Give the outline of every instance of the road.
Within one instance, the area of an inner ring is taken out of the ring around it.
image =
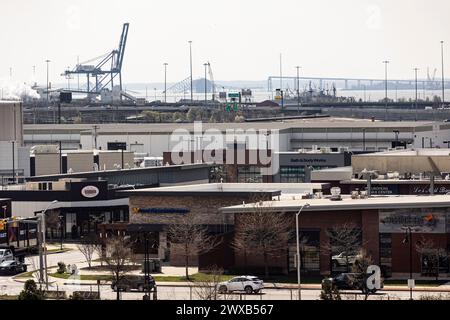
[[[254,294],[250,295],[242,294],[235,294],[219,295],[219,299],[224,300],[297,300],[298,294],[296,289],[281,289],[265,288],[262,294]],[[198,293],[198,289],[179,286],[174,286],[174,283],[158,283],[158,300],[197,300],[201,298]],[[85,263],[84,256],[73,245],[72,250],[67,252],[58,254],[49,254],[47,258],[49,267],[55,267],[60,260],[67,264],[76,264],[80,265]],[[50,286],[50,290],[65,290],[69,296],[73,291],[97,291],[97,286],[81,285],[77,283],[76,278],[58,282],[58,284],[51,282]],[[23,282],[19,282],[9,276],[0,276],[0,294],[17,295],[23,288]],[[370,300],[405,299],[409,299],[409,291],[382,291],[369,297]],[[302,300],[316,300],[320,299],[320,289],[302,289]],[[116,293],[111,289],[109,285],[100,285],[101,299],[111,300],[116,299]],[[135,292],[120,293],[123,300],[142,300],[143,293]],[[355,300],[363,300],[365,297],[358,292],[342,295],[342,299]],[[31,270],[34,266],[38,266],[38,256],[26,257],[26,263],[30,265]],[[419,299],[421,295],[436,295],[439,293],[414,292],[413,299]]]

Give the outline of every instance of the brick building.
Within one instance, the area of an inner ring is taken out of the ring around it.
[[[412,256],[413,260],[413,273],[427,275],[430,271],[426,261],[430,260],[428,255],[433,253],[435,248],[448,253],[450,246],[450,196],[440,196],[414,197],[409,196],[393,197],[375,197],[363,199],[352,199],[347,196],[341,201],[332,201],[328,199],[313,199],[297,201],[273,201],[266,203],[268,210],[286,215],[291,218],[292,233],[295,235],[295,215],[306,202],[311,205],[301,212],[299,223],[301,237],[307,241],[302,247],[302,272],[311,273],[329,274],[333,272],[346,271],[332,265],[332,255],[340,252],[330,253],[323,249],[331,243],[326,231],[348,222],[360,229],[361,237],[360,242],[362,247],[372,256],[374,263],[379,265],[387,276],[394,274],[405,274],[409,272],[409,246],[404,244],[405,234],[404,227],[409,226],[413,228],[412,240],[413,244]],[[279,258],[271,260],[271,267],[276,268],[283,273],[293,273],[297,270],[294,263],[296,247],[295,236],[286,244],[286,252]],[[225,208],[220,211],[226,214],[235,213],[235,229],[240,228],[241,216],[252,212],[252,207],[243,205]],[[262,259],[261,255],[257,253],[246,256],[247,266],[261,267]],[[448,256],[442,255],[440,263],[440,274],[450,274]],[[427,252],[420,253],[416,248],[422,241],[431,244]],[[243,267],[244,261],[242,256],[235,254],[235,267]]]
[[[151,256],[160,258],[172,265],[183,265],[184,262],[176,252],[176,244],[171,244],[167,237],[167,228],[169,224],[174,222],[181,215],[189,215],[198,216],[199,221],[207,228],[208,232],[222,238],[221,245],[205,255],[200,257],[200,265],[206,265],[213,262],[227,268],[234,266],[234,253],[229,250],[235,223],[234,213],[229,214],[220,212],[220,208],[246,203],[251,203],[257,200],[269,200],[280,197],[284,194],[294,194],[298,195],[310,193],[321,190],[327,186],[322,184],[259,184],[255,183],[241,184],[215,183],[217,184],[205,184],[158,188],[124,191],[119,193],[129,197],[130,209],[130,223],[127,227],[127,231],[132,237],[144,233],[148,234],[151,239]],[[199,265],[199,257],[191,257],[192,265]]]

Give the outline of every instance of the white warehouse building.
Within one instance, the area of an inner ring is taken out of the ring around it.
[[[401,142],[408,146],[416,148],[447,148],[450,137],[450,123],[427,121],[384,122],[359,119],[325,118],[293,120],[279,122],[218,123],[202,123],[202,131],[213,129],[223,133],[230,130],[256,131],[265,134],[265,129],[270,136],[269,148],[281,151],[296,151],[300,149],[326,148],[337,151],[344,149],[350,151],[385,151],[393,147],[393,142]],[[112,150],[126,148],[126,150],[153,157],[160,157],[165,152],[173,151],[174,146],[179,142],[170,140],[175,130],[184,130],[190,134],[185,141],[193,150],[195,145],[204,149],[213,148],[207,146],[211,143],[201,135],[194,135],[194,124],[99,124],[95,125],[83,124],[64,124],[60,125],[25,125],[25,144],[30,146],[38,144],[54,144],[62,140],[64,149],[80,149],[89,150],[93,149]],[[261,145],[257,146],[246,144],[247,149],[261,149]],[[246,141],[238,141],[240,145]],[[226,148],[231,146],[227,143]]]

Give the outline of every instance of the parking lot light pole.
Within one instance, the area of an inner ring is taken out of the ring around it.
[[[403,241],[404,244],[408,244],[409,242],[409,263],[410,275],[408,283],[410,287],[410,300],[413,300],[413,288],[412,281],[413,277],[412,266],[412,253],[413,249],[412,244],[412,231],[411,227],[407,227],[405,228],[406,232],[405,237]]]
[[[310,207],[310,203],[305,203],[300,209],[297,213],[296,216],[296,229],[297,255],[297,267],[298,287],[298,299],[301,300],[301,267],[300,262],[301,264],[300,253],[300,246],[299,227],[299,216],[303,209],[306,208]]]
[[[47,259],[46,238],[46,228],[45,217],[46,211],[50,209],[51,207],[52,206],[58,202],[57,200],[53,200],[47,207],[40,215],[40,223],[42,235],[42,244],[44,252],[44,268],[42,265],[42,258],[40,258],[41,262],[41,266],[40,266],[44,271],[45,276],[46,288],[48,291],[48,286]]]
[[[63,215],[59,215],[60,223],[60,248],[61,252],[63,249],[63,229],[64,231],[63,224],[63,220],[64,216]]]

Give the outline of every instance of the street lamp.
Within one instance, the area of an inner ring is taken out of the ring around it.
[[[193,73],[192,56],[192,41],[189,41],[190,53],[190,87],[191,99],[191,103],[193,100]]]
[[[413,290],[414,282],[412,272],[412,228],[410,227],[405,227],[405,237],[402,242],[404,244],[408,244],[409,242],[409,260],[410,276],[408,282],[408,283],[410,290],[410,300],[413,300]]]
[[[42,211],[39,215],[40,219],[40,225],[42,237],[42,245],[39,246],[40,256],[40,272],[41,284],[44,279],[43,274],[43,269],[45,270],[45,275],[46,289],[48,289],[48,283],[47,264],[47,260],[46,239],[46,230],[45,215],[47,210],[48,210],[59,201],[55,200],[48,205],[46,209]],[[42,246],[44,249],[44,255],[45,257],[43,262],[42,258]],[[45,267],[43,268],[43,264],[45,264]]]
[[[301,68],[300,66],[296,66],[297,72],[297,103],[297,107],[298,113],[299,115],[300,101],[300,68]]]
[[[299,229],[299,216],[303,209],[305,208],[309,208],[311,204],[307,203],[300,208],[296,215],[296,232],[297,252],[297,267],[298,287],[298,299],[301,300],[301,267],[300,262],[301,264],[300,253],[300,248]]]
[[[444,69],[444,41],[441,41],[441,51],[442,69],[442,106],[444,106],[445,102],[445,86]]]
[[[418,114],[417,116],[418,108],[418,70],[419,70],[418,68],[414,68],[415,74],[415,121],[419,120],[418,119]]]
[[[164,102],[167,103],[167,69],[168,63],[164,63],[165,74],[164,89]]]
[[[62,215],[57,216],[59,217],[60,223],[60,250],[63,250],[63,229],[64,231],[63,224],[63,220],[64,216]]]
[[[205,73],[204,85],[205,89],[204,87],[205,97],[205,107],[207,103],[207,68],[209,64],[208,63],[204,63],[205,71],[204,69]]]
[[[388,104],[388,78],[387,80],[388,74],[388,64],[391,63],[387,60],[382,62],[385,64],[385,119],[387,122]]]
[[[15,159],[15,141],[11,141],[12,147],[12,172],[13,184],[16,184],[16,180]]]
[[[47,81],[46,79],[47,85],[46,83],[47,89],[47,96],[46,94],[47,102],[47,107],[49,103],[49,88],[50,90],[49,81],[49,64],[51,61],[47,59],[46,61],[45,59],[45,61],[47,65]]]

